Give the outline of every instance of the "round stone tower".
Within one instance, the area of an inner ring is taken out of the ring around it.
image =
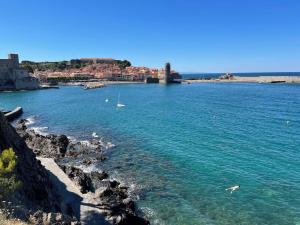
[[[171,83],[171,67],[170,63],[166,63],[165,68],[165,79],[164,77],[165,81],[166,84]]]

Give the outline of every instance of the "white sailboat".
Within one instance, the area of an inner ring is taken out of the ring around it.
[[[118,108],[125,107],[125,105],[120,103],[120,93],[118,96],[118,101],[117,106]]]
[[[108,103],[109,102],[108,93],[106,92],[108,92],[106,88],[105,90],[105,95],[106,97],[105,102]],[[106,84],[105,83],[105,85],[106,85]]]

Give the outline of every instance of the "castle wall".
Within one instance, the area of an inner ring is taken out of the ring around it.
[[[9,79],[0,79],[0,91],[13,90],[15,90],[15,82],[13,80]]]
[[[13,75],[14,79],[21,79],[26,77],[30,77],[30,75],[27,70],[23,69],[17,69],[13,70]]]
[[[8,69],[19,68],[19,67],[14,60],[8,59],[0,59],[0,68],[4,69]]]
[[[0,59],[0,91],[11,90],[27,90],[38,89],[39,87],[39,81],[36,77],[31,77],[27,70],[23,69],[19,67],[19,62],[18,55],[16,54],[9,54],[7,59]]]
[[[33,77],[25,77],[21,79],[17,79],[15,82],[15,89],[18,90],[34,90],[39,88],[39,80],[37,78]]]

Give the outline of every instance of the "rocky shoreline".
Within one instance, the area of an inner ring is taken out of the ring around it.
[[[0,207],[2,214],[5,210],[9,218],[17,218],[23,221],[25,221],[31,224],[58,224],[56,225],[64,224],[75,225],[80,223],[71,211],[68,212],[64,209],[68,207],[67,205],[62,205],[61,197],[58,191],[50,180],[49,175],[47,171],[36,158],[35,154],[32,151],[26,144],[24,140],[18,134],[5,117],[3,113],[0,112],[0,148],[1,152],[5,149],[12,148],[17,158],[17,162],[14,171],[14,175],[21,185],[12,195],[1,198]]]
[[[109,175],[104,171],[95,171],[87,173],[71,164],[72,160],[79,160],[87,166],[96,162],[100,162],[105,159],[104,155],[106,148],[100,141],[93,140],[89,144],[82,142],[72,142],[64,135],[41,135],[32,130],[26,128],[27,120],[21,120],[17,122],[15,128],[11,126],[2,113],[0,113],[0,150],[12,148],[16,154],[17,160],[15,175],[22,185],[14,194],[7,199],[2,199],[0,206],[1,212],[11,210],[6,216],[10,219],[19,219],[30,224],[53,224],[57,225],[96,224],[110,224],[127,225],[131,224],[142,225],[149,224],[149,222],[138,214],[135,202],[130,197],[128,191],[128,187],[122,186],[118,181],[111,179]],[[45,162],[53,162],[50,166],[45,164]],[[96,212],[96,214],[90,214],[90,212]]]
[[[47,135],[42,135],[26,127],[27,120],[21,119],[16,124],[16,130],[20,136],[38,157],[53,158],[55,161],[64,172],[80,189],[83,194],[91,192],[95,197],[95,202],[97,203],[97,207],[101,208],[101,213],[110,224],[118,224],[123,225],[128,224],[133,224],[140,225],[149,224],[149,222],[138,214],[135,202],[129,197],[128,187],[122,185],[117,181],[110,178],[109,174],[104,171],[94,171],[87,173],[82,169],[75,166],[70,162],[78,161],[84,165],[88,166],[94,163],[99,163],[105,159],[105,153],[107,148],[101,141],[94,139],[89,142],[70,141],[67,136],[51,134]]]

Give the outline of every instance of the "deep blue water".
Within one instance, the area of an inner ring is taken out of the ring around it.
[[[266,76],[300,76],[300,72],[253,72],[251,73],[231,73],[235,76],[247,77]],[[191,74],[186,73],[184,74],[182,74],[182,75],[184,79],[191,78],[214,78],[221,77],[219,76],[226,74],[224,73],[189,73]]]
[[[165,86],[153,84],[112,85],[105,88],[85,91],[77,87],[64,87],[58,90],[48,90],[13,93],[0,93],[0,107],[10,109],[19,105],[23,106],[25,112],[24,117],[37,116],[35,126],[48,126],[50,132],[57,132],[84,139],[91,136],[95,131],[118,146],[110,151],[108,160],[98,166],[107,170],[114,175],[133,184],[139,195],[138,205],[148,216],[153,224],[186,225],[214,224],[219,225],[300,225],[300,85],[281,84],[215,83],[200,83],[198,84]],[[241,189],[231,194],[225,191],[227,187],[236,184],[241,185]],[[116,103],[119,92],[126,108],[116,109]],[[107,97],[110,101],[105,103]]]

